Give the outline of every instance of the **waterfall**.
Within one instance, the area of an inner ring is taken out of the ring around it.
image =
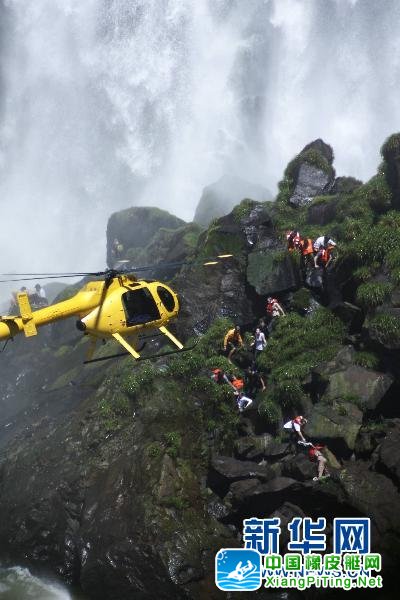
[[[101,268],[105,263],[104,234],[109,213],[136,204],[158,205],[190,221],[203,188],[227,173],[274,190],[288,161],[309,141],[320,136],[334,147],[337,173],[367,179],[375,173],[379,160],[379,147],[389,134],[399,129],[400,108],[396,94],[400,77],[400,2],[393,0],[153,0],[0,0],[0,197],[3,225],[0,270],[76,270]]]

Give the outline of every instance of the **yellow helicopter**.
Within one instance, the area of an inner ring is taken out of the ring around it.
[[[19,316],[12,315],[0,316],[0,339],[6,340],[13,339],[17,334],[23,332],[26,337],[37,336],[37,328],[41,326],[74,316],[78,318],[76,325],[78,329],[91,338],[85,362],[91,362],[98,341],[111,337],[120,344],[135,360],[141,359],[138,346],[139,334],[146,330],[158,330],[172,342],[180,351],[184,350],[183,345],[166,327],[170,320],[177,316],[179,311],[178,295],[166,284],[158,281],[139,279],[127,270],[121,271],[110,269],[104,272],[86,274],[94,276],[104,276],[103,280],[89,281],[71,298],[36,310],[32,310],[27,290],[16,293],[16,301],[20,312]],[[218,264],[219,260],[233,255],[221,254],[216,259],[200,263],[205,266]],[[155,267],[160,268],[195,263],[161,263]],[[154,269],[154,266],[134,269],[140,271]],[[59,274],[51,277],[70,277],[71,275]],[[13,279],[0,281],[21,281]],[[106,357],[112,358],[122,354]]]

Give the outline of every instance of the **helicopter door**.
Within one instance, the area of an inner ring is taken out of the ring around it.
[[[160,319],[160,314],[154,299],[148,288],[141,288],[136,290],[128,291],[122,295],[122,300],[125,313],[127,326],[142,324]]]

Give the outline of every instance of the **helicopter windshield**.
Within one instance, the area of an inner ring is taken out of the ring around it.
[[[147,288],[142,288],[127,292],[122,295],[122,300],[125,313],[127,326],[131,326],[154,321],[160,319],[160,314],[153,296]]]

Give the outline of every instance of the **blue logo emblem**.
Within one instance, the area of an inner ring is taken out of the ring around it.
[[[224,591],[253,591],[259,589],[261,585],[261,556],[257,550],[249,549],[233,548],[235,549],[221,549],[217,554],[215,560],[215,579],[217,587]]]
[[[334,554],[340,554],[346,552],[357,552],[361,554],[365,554],[370,552],[370,518],[334,518],[333,541],[333,550]]]

